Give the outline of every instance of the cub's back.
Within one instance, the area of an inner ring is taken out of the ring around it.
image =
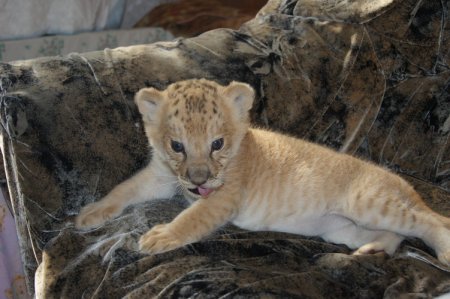
[[[361,179],[365,181],[369,180],[380,183],[380,178],[387,183],[393,180],[397,181],[402,179],[380,167],[371,163],[308,141],[271,131],[255,128],[251,128],[241,144],[241,149],[236,160],[238,168],[244,173],[243,179],[260,187],[266,185],[280,184],[288,188],[299,185],[308,192],[314,192],[328,198],[345,194],[337,194],[347,191],[343,186],[357,183]]]

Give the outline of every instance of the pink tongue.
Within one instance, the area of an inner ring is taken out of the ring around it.
[[[207,197],[213,190],[213,189],[198,187],[198,189],[197,189],[199,193],[202,197]]]

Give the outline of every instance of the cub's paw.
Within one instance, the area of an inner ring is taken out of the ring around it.
[[[170,223],[168,224],[163,224],[157,225],[143,235],[141,237],[139,241],[139,250],[145,252],[155,254],[165,252],[185,245],[185,241],[181,239],[175,234],[174,234],[170,227]]]
[[[120,207],[113,205],[106,205],[100,201],[98,202],[92,203],[82,208],[75,220],[75,224],[77,228],[90,228],[98,226],[102,224],[120,213]]]
[[[445,265],[449,267],[450,267],[450,251],[445,252],[439,253],[437,255],[439,261]]]
[[[381,244],[377,242],[371,242],[373,243],[369,243],[362,246],[355,251],[354,250],[353,255],[366,255],[375,254],[381,252],[386,252],[384,247],[383,244]]]
[[[379,235],[376,239],[362,246],[355,251],[352,255],[362,255],[375,254],[380,252],[384,252],[391,257],[395,252],[402,241],[404,237],[394,233],[390,232],[384,232]]]

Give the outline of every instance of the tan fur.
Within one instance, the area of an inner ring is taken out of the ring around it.
[[[173,84],[163,91],[150,88],[143,89],[136,94],[136,102],[143,117],[147,136],[155,151],[153,159],[149,166],[130,179],[115,187],[105,198],[84,208],[76,220],[77,227],[89,227],[98,225],[117,215],[129,204],[158,197],[171,197],[180,189],[193,203],[170,223],[155,226],[140,238],[140,250],[155,253],[166,251],[199,240],[228,221],[250,230],[270,230],[320,236],[329,242],[342,243],[356,249],[355,254],[364,254],[383,250],[392,255],[405,236],[419,237],[435,249],[438,259],[445,264],[450,265],[450,219],[433,212],[408,183],[395,174],[369,163],[302,140],[272,132],[249,127],[248,111],[252,106],[254,91],[248,84],[233,82],[227,87],[202,79],[184,81]],[[174,140],[183,146],[183,151],[176,152],[173,147]],[[213,150],[215,142],[223,138],[223,147]]]

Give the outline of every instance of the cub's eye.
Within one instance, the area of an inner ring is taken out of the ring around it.
[[[184,152],[184,147],[182,143],[172,140],[171,143],[171,147],[173,151],[177,153],[181,153]]]
[[[212,142],[211,146],[211,150],[213,151],[217,151],[221,149],[222,149],[222,148],[224,144],[224,139],[222,138],[220,138]]]

